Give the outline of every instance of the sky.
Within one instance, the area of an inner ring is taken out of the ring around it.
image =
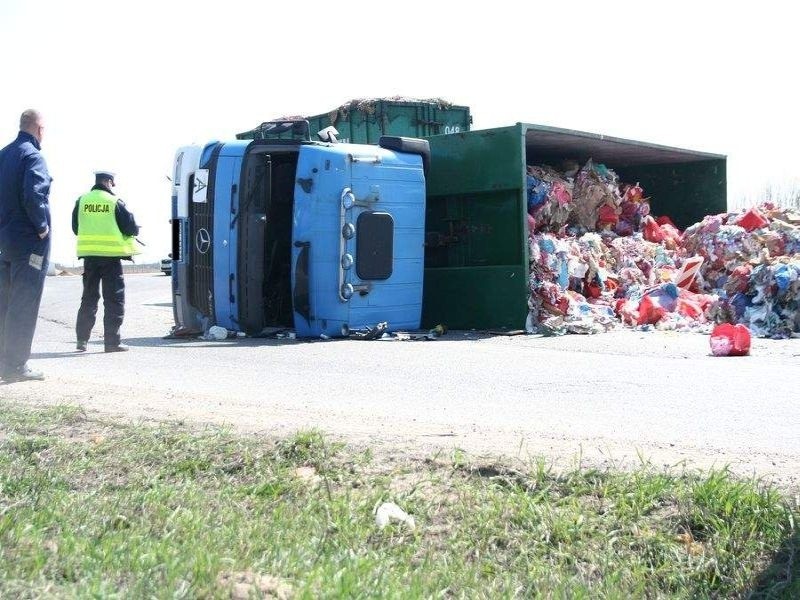
[[[184,1],[0,0],[0,147],[16,137],[20,113],[30,107],[42,111],[45,121],[43,152],[52,175],[53,261],[76,265],[70,217],[75,200],[93,186],[93,171],[105,169],[117,172],[117,192],[142,226],[140,239],[147,244],[137,262],[153,262],[166,256],[170,248],[170,175],[175,151],[181,145],[229,139],[261,122],[285,114],[320,114],[355,98],[396,96],[443,99],[472,108],[473,130],[530,122],[728,155],[728,206],[757,201],[769,185],[778,190],[800,188],[798,99],[800,47],[797,42],[798,11],[787,2],[731,3],[675,0],[671,2],[508,2],[497,0],[487,4],[443,1],[255,2],[231,0],[224,2]]]

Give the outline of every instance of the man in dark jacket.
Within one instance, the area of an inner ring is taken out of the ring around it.
[[[43,130],[43,119],[38,111],[30,109],[22,113],[20,120],[20,132],[15,140],[0,151],[0,374],[5,382],[43,379],[43,374],[30,368],[28,364],[50,253],[50,225],[49,196],[51,181],[45,161],[40,152]]]
[[[120,330],[124,316],[124,295],[125,287],[121,263],[122,259],[132,260],[132,256],[139,253],[135,240],[139,228],[133,216],[112,190],[115,186],[114,173],[99,170],[95,175],[95,184],[90,191],[77,199],[72,215],[72,230],[77,236],[77,256],[84,259],[83,292],[76,323],[77,351],[86,351],[92,328],[95,323],[101,282],[104,305],[104,342],[105,352],[127,351],[128,347],[121,344]]]

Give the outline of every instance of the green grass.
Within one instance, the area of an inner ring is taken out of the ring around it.
[[[472,462],[463,452],[424,461],[390,460],[328,441],[316,431],[304,432],[277,442],[215,429],[196,430],[176,423],[156,426],[118,424],[91,418],[72,406],[41,410],[4,404],[0,413],[0,598],[51,597],[112,598],[228,598],[234,582],[259,575],[278,578],[281,588],[264,583],[263,593],[306,598],[530,597],[595,598],[800,597],[798,508],[775,490],[756,481],[741,481],[723,470],[698,475],[666,473],[646,466],[633,473],[582,469],[555,474],[539,459],[520,469]],[[373,511],[383,501],[394,501],[416,518],[416,530],[397,524],[378,530]],[[298,476],[298,466],[320,476],[316,483]],[[238,592],[260,598],[261,591],[242,583]]]

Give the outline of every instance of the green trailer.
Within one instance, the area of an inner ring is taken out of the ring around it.
[[[441,99],[414,100],[375,99],[371,100],[353,100],[329,112],[307,117],[289,117],[266,122],[251,130],[236,135],[238,139],[297,139],[298,135],[306,135],[316,140],[318,132],[332,126],[337,129],[339,142],[377,144],[381,135],[412,137],[420,137],[469,131],[472,120],[469,107],[453,105]],[[299,120],[308,121],[308,129],[301,128],[274,127],[275,123]]]
[[[566,158],[584,162],[590,158],[615,170],[622,181],[641,184],[650,198],[653,214],[670,216],[681,229],[700,220],[706,215],[726,211],[726,157],[589,133],[522,123],[513,126],[430,137],[431,168],[427,181],[426,240],[423,310],[423,324],[427,328],[441,322],[454,329],[523,329],[527,315],[529,289],[526,166],[536,164],[557,164]]]

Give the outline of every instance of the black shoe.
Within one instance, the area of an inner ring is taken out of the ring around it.
[[[25,365],[25,366],[3,373],[3,380],[8,383],[27,381],[40,381],[44,380],[44,374],[40,371],[36,371]]]
[[[85,352],[87,349],[87,341],[83,341],[79,340],[76,345],[76,351],[81,352]]]
[[[121,344],[110,346],[105,346],[105,351],[106,353],[115,352],[124,352],[129,351],[129,347],[125,345]]]

